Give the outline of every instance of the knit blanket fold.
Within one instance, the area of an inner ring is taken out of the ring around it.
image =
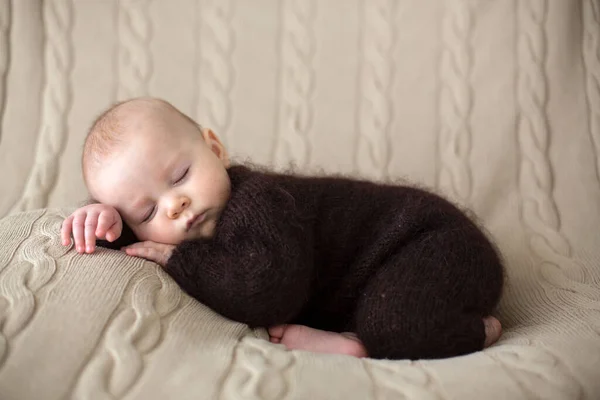
[[[0,220],[0,322],[0,392],[5,399],[25,399],[94,398],[100,395],[148,399],[201,397],[209,399],[238,399],[249,393],[260,393],[261,398],[336,398],[359,399],[372,398],[373,391],[381,398],[450,398],[529,399],[534,392],[543,399],[592,398],[600,392],[597,373],[600,362],[599,316],[594,307],[600,297],[597,271],[592,263],[581,265],[586,275],[575,279],[551,270],[539,274],[522,262],[509,263],[508,275],[513,278],[505,295],[499,316],[506,331],[497,346],[467,356],[435,361],[405,362],[380,361],[285,350],[282,346],[269,343],[265,332],[224,318],[187,296],[158,265],[107,248],[90,255],[79,255],[70,248],[61,246],[58,232],[63,219],[70,210],[41,209],[9,216]]]

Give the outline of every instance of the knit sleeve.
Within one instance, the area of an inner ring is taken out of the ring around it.
[[[209,307],[228,318],[254,326],[270,326],[288,322],[298,314],[308,299],[313,270],[313,245],[312,232],[301,219],[293,197],[269,177],[261,174],[249,178],[235,187],[231,198],[218,223],[215,237],[211,240],[194,240],[184,242],[175,249],[165,269],[187,293]]]

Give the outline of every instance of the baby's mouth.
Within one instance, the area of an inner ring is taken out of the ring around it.
[[[206,213],[207,212],[203,212],[195,215],[187,221],[186,226],[186,231],[188,231],[195,226],[199,224],[204,220]]]

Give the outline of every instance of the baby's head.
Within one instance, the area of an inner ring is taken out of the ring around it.
[[[226,169],[229,165],[226,149],[210,129],[202,128],[170,104],[162,100],[151,98],[140,98],[119,103],[103,113],[93,124],[85,141],[82,164],[85,183],[92,197],[99,202],[115,207],[139,239],[171,244],[177,244],[187,239],[212,236],[221,213],[229,199],[230,183]]]

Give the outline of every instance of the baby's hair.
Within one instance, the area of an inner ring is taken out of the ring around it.
[[[123,142],[125,132],[128,126],[128,111],[137,107],[144,106],[158,110],[175,112],[197,128],[201,132],[202,128],[197,122],[165,100],[151,97],[140,97],[130,99],[116,103],[100,114],[93,122],[87,134],[84,144],[82,155],[82,168],[84,180],[87,184],[89,171],[92,165],[97,164],[114,150],[119,144]]]

